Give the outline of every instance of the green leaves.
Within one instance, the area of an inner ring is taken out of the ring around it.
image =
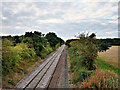
[[[95,40],[95,39],[87,37],[85,38],[84,36],[84,38],[71,42],[70,45],[71,47],[70,48],[73,52],[74,53],[79,56],[85,57],[84,58],[82,62],[85,66],[85,67],[89,69],[89,70],[93,68],[94,61],[97,56],[98,49],[94,43],[93,44],[93,40]]]
[[[7,75],[7,74],[20,68],[21,68],[21,64],[23,66],[30,62],[34,62],[36,57],[43,58],[44,58],[50,53],[61,45],[64,41],[60,38],[59,39],[55,33],[50,33],[46,35],[46,38],[41,32],[35,31],[34,33],[32,32],[26,32],[25,35],[19,36],[4,36],[2,40],[3,42],[2,47],[3,49],[2,54],[3,52],[2,59],[3,75]]]

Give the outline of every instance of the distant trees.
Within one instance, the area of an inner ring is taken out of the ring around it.
[[[55,33],[51,32],[45,35],[47,36],[44,36],[48,39],[48,43],[49,42],[51,47],[55,47],[59,42],[60,45],[64,44],[64,42],[61,38],[57,37],[57,35]]]
[[[97,43],[96,43],[99,48],[99,51],[106,51],[106,50],[110,48],[108,47],[112,47],[110,46],[115,45],[120,46],[120,38],[116,38],[112,39],[108,38],[106,39],[97,39]]]
[[[95,33],[93,33],[88,37],[93,38],[95,38],[96,37]]]
[[[96,42],[94,42],[98,48],[100,52],[101,51],[107,51],[105,50],[109,49],[110,46],[115,45],[120,46],[120,38],[116,38],[110,39],[112,38],[108,38],[106,39],[96,39]],[[69,39],[71,40],[67,40],[66,43],[67,46],[70,47],[70,42],[78,40],[79,39]],[[88,37],[93,38],[95,38],[97,36],[93,33]]]

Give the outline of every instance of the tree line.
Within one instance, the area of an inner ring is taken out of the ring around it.
[[[114,46],[120,46],[120,38],[112,38],[114,39],[110,38],[105,38],[107,39],[96,39],[96,42],[95,43],[99,49],[99,51],[107,51],[105,50],[109,49],[109,47]],[[79,39],[70,39],[66,41],[66,44],[69,48],[70,46],[70,42],[78,40]]]
[[[33,31],[35,32],[25,32],[25,35],[17,36],[3,36],[2,39],[2,70],[3,76],[4,76],[10,73],[18,71],[16,72],[22,72],[23,70],[23,66],[27,64],[28,63],[36,61],[40,59],[43,59],[44,58],[49,54],[55,50],[60,46],[65,43],[63,39],[59,38],[54,32],[50,32],[45,35],[38,31]]]

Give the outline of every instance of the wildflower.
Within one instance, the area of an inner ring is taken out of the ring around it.
[[[115,78],[117,78],[117,75],[115,75]]]
[[[91,84],[92,83],[88,83],[88,88],[90,88]]]
[[[92,84],[93,83],[89,83],[90,87]]]
[[[106,87],[107,89],[107,84]]]
[[[100,87],[100,81],[99,83],[99,89]]]

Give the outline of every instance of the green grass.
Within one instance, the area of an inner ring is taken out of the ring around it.
[[[118,68],[115,67],[109,64],[102,59],[103,58],[98,57],[97,56],[96,61],[97,68],[104,70],[108,70],[113,71],[117,74],[118,74]]]

